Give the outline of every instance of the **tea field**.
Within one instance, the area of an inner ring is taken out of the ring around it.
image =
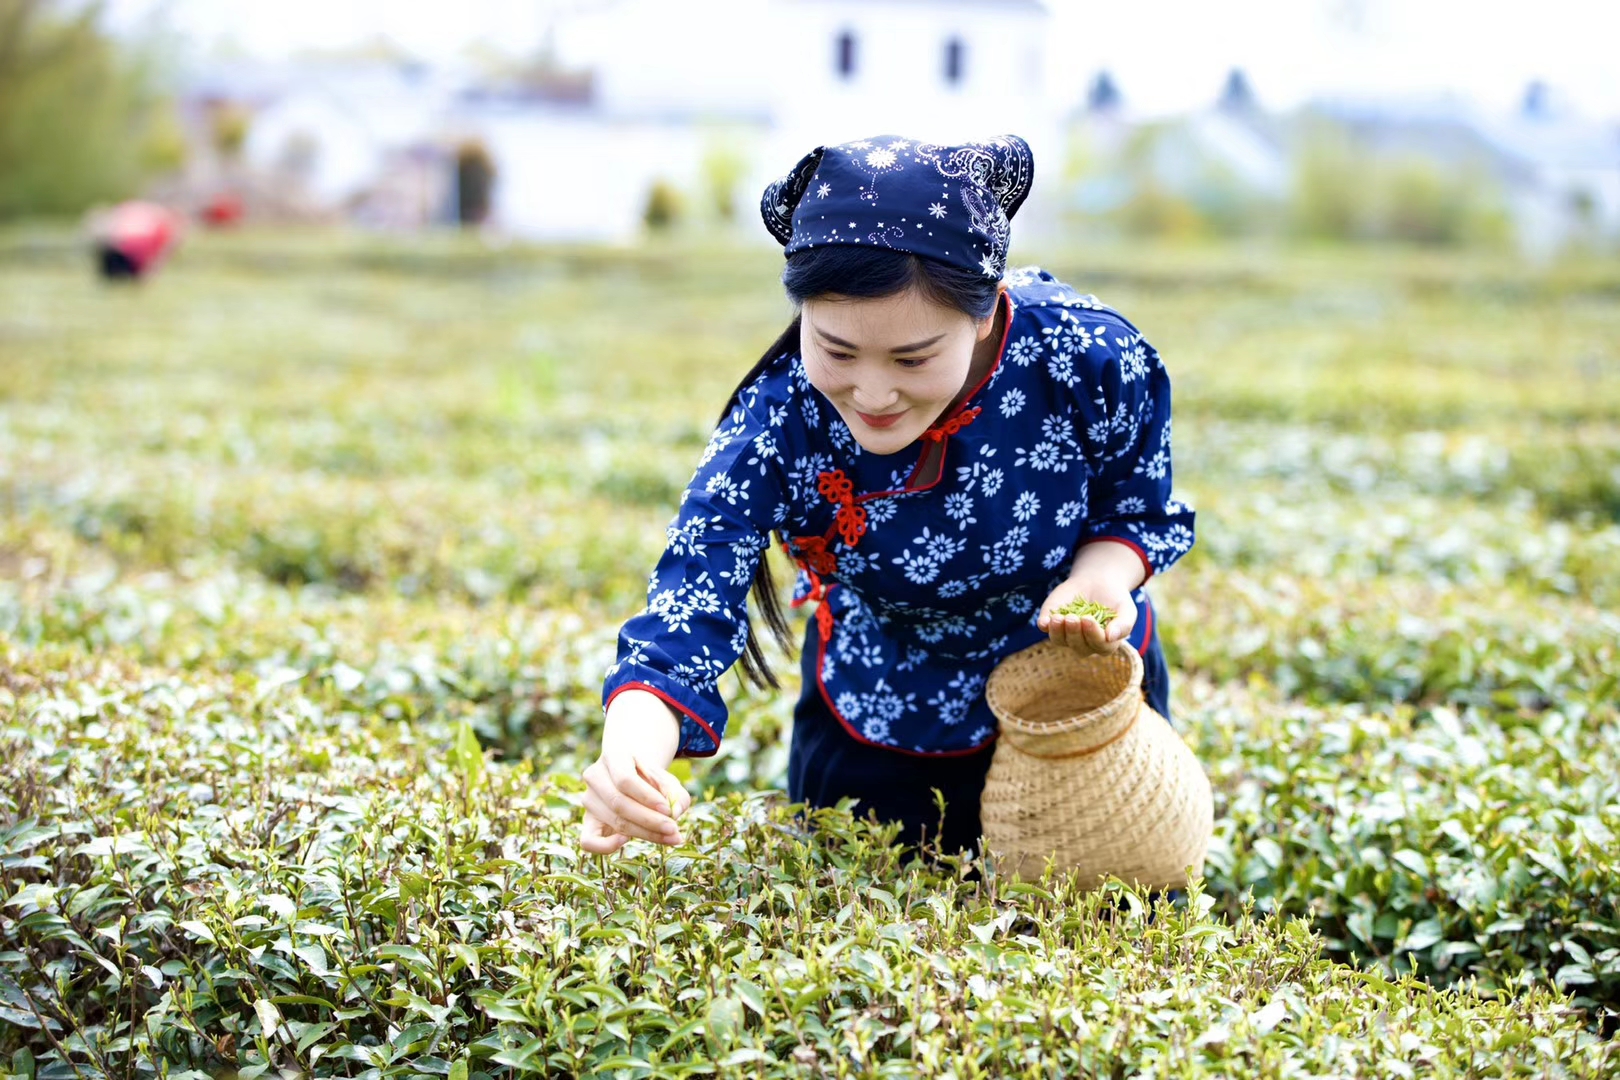
[[[152,283],[101,288],[69,237],[12,231],[0,243],[0,1070],[29,1077],[956,1076],[1601,1077],[1620,1069],[1620,657],[1620,265],[1576,263],[1534,270],[1480,256],[1213,249],[1022,253],[1130,316],[1168,362],[1175,388],[1176,486],[1199,510],[1197,548],[1153,587],[1172,667],[1174,719],[1212,775],[1218,826],[1205,877],[1176,902],[975,875],[959,860],[902,866],[890,830],[826,809],[806,829],[785,804],[785,759],[797,668],[779,655],[779,695],[724,681],[734,716],[720,756],[693,762],[684,847],[632,843],[614,857],[579,852],[580,772],[598,750],[600,684],[620,622],[639,607],[668,522],[726,393],[788,318],[772,249],[485,249],[471,242],[198,235]]]

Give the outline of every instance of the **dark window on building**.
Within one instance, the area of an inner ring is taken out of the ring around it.
[[[836,39],[835,61],[836,69],[840,77],[847,79],[852,78],[855,72],[856,56],[856,40],[854,34],[849,31],[842,31]]]
[[[947,84],[956,85],[962,81],[964,75],[965,47],[962,41],[957,38],[951,38],[946,42],[944,57],[944,76]]]

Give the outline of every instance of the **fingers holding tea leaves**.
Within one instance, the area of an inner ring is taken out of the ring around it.
[[[1055,643],[1089,653],[1108,651],[1108,634],[1103,628],[1116,617],[1115,611],[1106,605],[1094,603],[1079,596],[1043,614],[1038,622]]]
[[[643,775],[641,765],[632,754],[608,751],[584,773],[587,783],[586,806],[606,823],[635,837],[662,842],[678,841],[679,830],[670,811],[668,798]]]
[[[1063,633],[1060,643],[1086,654],[1098,654],[1112,651],[1116,644],[1110,642],[1108,631],[1100,626],[1095,618],[1088,616],[1062,615]]]
[[[1100,623],[1095,617],[1087,616],[1081,618],[1080,634],[1086,648],[1093,653],[1098,654],[1111,653],[1117,650],[1121,644],[1120,636],[1106,628],[1107,623]]]
[[[644,765],[636,755],[626,752],[603,751],[602,760],[616,790],[648,810],[667,815],[669,811],[669,799],[653,777],[651,767]]]
[[[592,854],[610,854],[618,850],[631,838],[627,835],[615,830],[587,808],[582,822],[579,840],[581,849]]]
[[[661,815],[620,793],[605,798],[594,789],[588,789],[584,798],[584,805],[588,815],[593,815],[610,829],[631,838],[641,839],[656,843],[681,843],[678,827],[669,816]]]
[[[1054,615],[1049,617],[1046,627],[1050,639],[1060,645],[1069,646],[1071,634],[1078,633],[1078,621],[1070,616]]]
[[[641,776],[656,787],[668,802],[668,808],[671,817],[678,819],[691,804],[693,798],[677,776],[667,770],[657,770],[637,759],[636,765]]]
[[[1070,642],[1070,634],[1079,632],[1077,620],[1070,616],[1052,614],[1043,617],[1038,625],[1047,632],[1049,637],[1054,643],[1067,646]]]
[[[1115,638],[1107,628],[1116,621],[1117,613],[1106,605],[1079,598],[1060,608],[1066,629],[1066,644],[1089,653],[1103,653],[1113,651]]]

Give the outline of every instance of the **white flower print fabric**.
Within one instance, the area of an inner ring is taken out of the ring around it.
[[[1194,510],[1171,495],[1170,380],[1160,357],[1126,318],[1036,267],[1008,271],[1008,332],[994,371],[955,412],[956,430],[943,432],[944,459],[937,482],[921,487],[913,478],[926,441],[887,456],[862,451],[806,376],[796,352],[767,364],[712,436],[667,533],[667,546],[649,579],[648,606],[625,622],[603,686],[603,704],[629,686],[653,691],[681,714],[680,756],[711,756],[724,736],[728,713],[717,680],[740,657],[746,638],[746,597],[758,560],[774,530],[800,564],[792,602],[819,606],[810,636],[819,693],[853,737],[900,752],[930,756],[971,752],[995,737],[997,722],[983,699],[984,684],[997,661],[1046,637],[1035,625],[1041,603],[1064,579],[1080,545],[1105,539],[1135,549],[1150,576],[1173,565],[1194,544]],[[1145,652],[1153,631],[1152,603],[1140,588],[1131,645]]]

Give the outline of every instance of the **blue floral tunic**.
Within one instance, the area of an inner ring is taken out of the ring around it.
[[[678,757],[716,754],[729,715],[717,682],[746,648],[748,588],[773,529],[799,566],[792,606],[817,600],[817,687],[833,713],[854,738],[900,752],[933,756],[971,753],[996,737],[997,723],[983,696],[988,675],[999,660],[1048,636],[1035,625],[1042,602],[1067,576],[1079,546],[1100,539],[1134,548],[1150,576],[1169,567],[1194,544],[1194,511],[1171,495],[1171,399],[1168,375],[1157,353],[1125,317],[1032,266],[1006,274],[1007,331],[994,367],[968,397],[912,447],[886,456],[863,450],[830,402],[811,385],[797,350],[779,356],[742,390],[729,416],[713,433],[667,533],[667,546],[650,578],[647,608],[625,622],[603,688],[603,705],[630,686],[651,691],[682,714]],[[1153,632],[1153,610],[1140,588],[1131,644],[1145,653]],[[943,442],[943,462],[927,484],[918,476],[928,441]]]

